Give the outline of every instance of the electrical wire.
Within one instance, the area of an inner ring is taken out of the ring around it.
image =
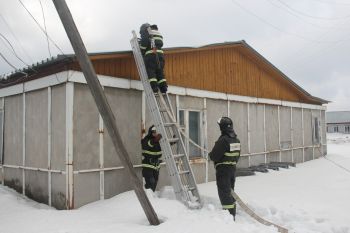
[[[62,55],[66,56],[62,50],[53,40],[50,36],[45,33],[45,31],[35,18],[23,3],[21,0],[19,0],[20,3],[27,12],[35,22],[40,29],[48,38],[54,45],[62,54]]]
[[[14,69],[16,70],[19,68],[16,67],[11,63],[9,61],[0,51],[0,55],[6,63]]]
[[[20,46],[22,50],[27,57],[32,62],[30,63],[34,63],[34,62],[30,55],[27,53],[22,44],[17,37],[13,31],[10,26],[7,22],[3,15],[0,12],[0,16],[3,21],[9,30],[12,35]]]
[[[39,0],[39,1],[41,8],[43,19],[44,25],[45,35],[46,37],[48,50],[50,57],[52,57],[51,53],[49,40],[47,30],[46,24],[46,20],[45,16],[44,11],[41,0]]]
[[[9,49],[14,55],[17,59],[21,61],[24,65],[29,66],[31,65],[28,64],[22,59],[20,57],[16,52],[13,46],[9,40],[1,33],[0,32],[0,36],[7,42],[11,49]],[[30,68],[31,69],[35,72],[37,72],[34,69]]]
[[[321,41],[308,38],[295,33],[292,33],[284,30],[272,24],[266,20],[247,9],[240,4],[235,0],[231,0],[232,2],[233,3],[237,5],[240,8],[249,14],[255,17],[265,24],[266,24],[278,31],[279,31],[283,33],[288,34],[292,36],[297,37],[303,40],[315,43],[334,43],[334,41]]]
[[[292,11],[305,17],[307,17],[320,20],[341,20],[345,19],[350,18],[350,15],[348,15],[341,17],[331,17],[333,18],[322,17],[310,15],[295,9],[290,6],[286,3],[281,0],[276,0],[286,7]]]
[[[276,7],[299,19],[305,23],[309,24],[320,29],[338,29],[345,30],[345,28],[332,27],[326,26],[322,26],[308,21],[304,18],[290,10],[291,9],[285,8],[284,8],[276,4],[271,0],[265,0],[268,2],[272,5]]]

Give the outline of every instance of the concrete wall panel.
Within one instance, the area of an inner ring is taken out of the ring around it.
[[[90,173],[85,173],[75,174],[74,177],[74,189],[73,187],[74,193],[74,208],[78,208],[84,205],[100,199],[100,176],[99,172],[92,172]]]
[[[279,149],[279,137],[278,118],[278,107],[276,106],[270,105],[266,105],[266,111],[265,109],[266,115],[266,137],[267,149],[268,151],[275,150]]]
[[[253,104],[249,104],[249,114],[250,134],[250,143],[251,153],[257,153],[262,152],[265,150],[264,139],[264,107],[263,105]]]
[[[267,155],[267,163],[272,162],[279,162],[280,160],[279,152],[273,152],[268,154]]]
[[[215,181],[216,179],[216,171],[214,165],[214,164],[211,160],[208,164],[208,179],[209,183],[211,181]]]
[[[284,149],[291,148],[292,144],[291,139],[291,108],[289,107],[282,107],[281,105],[280,110],[280,123],[281,121],[280,129],[281,137],[280,135],[281,144],[281,148]]]
[[[305,148],[304,156],[305,162],[313,159],[313,149],[311,148]]]
[[[258,165],[262,163],[265,163],[265,154],[260,154],[262,155],[254,155],[250,156],[250,166],[254,166]]]
[[[171,180],[169,174],[168,176],[168,172],[165,166],[166,165],[161,165],[160,173],[159,174],[159,178],[157,186],[157,190],[160,190],[162,187],[167,186],[171,186]]]
[[[245,168],[249,167],[249,160],[248,156],[244,156],[244,157],[241,156],[237,164],[237,167],[241,168]]]
[[[40,168],[48,168],[48,89],[44,89],[38,90],[26,93],[26,101],[25,99],[26,106],[25,141],[26,139],[25,146],[26,151],[25,158],[25,162],[26,166]]]
[[[117,169],[119,170],[106,171],[104,175],[104,186],[105,198],[110,198],[120,193],[132,190],[132,184],[128,174],[125,169]],[[135,168],[135,171],[140,179],[141,181],[142,177],[141,172],[141,168]]]
[[[309,109],[305,109],[303,110],[304,114],[304,134],[305,146],[311,146],[312,144],[312,119],[311,110]]]
[[[227,101],[221,100],[219,100],[207,99],[207,126],[208,144],[208,148],[210,151],[213,147],[216,141],[220,135],[220,130],[217,123],[217,119],[223,116],[227,116]]]
[[[195,177],[196,182],[199,183],[205,183],[205,174],[206,170],[205,167],[205,163],[192,163],[191,166],[193,172]]]
[[[247,106],[249,106],[245,103],[239,102],[235,102],[231,101],[230,104],[230,116],[233,121],[234,129],[241,143],[241,153],[244,154],[248,153],[248,135],[247,131],[248,125]]]
[[[23,126],[23,95],[15,95],[13,96],[5,97],[5,104],[4,133],[4,164],[13,165],[22,165],[22,150],[23,144],[22,140]]]
[[[128,153],[133,164],[141,164],[141,117],[142,113],[141,100],[141,91],[110,88],[105,87],[105,91],[106,95],[113,112],[116,118],[116,123],[124,145]],[[113,144],[107,131],[105,128],[104,133],[104,161],[105,167],[122,166],[119,156],[115,152]],[[98,137],[96,140],[98,141]]]
[[[65,165],[66,143],[66,88],[65,84],[57,86],[51,88],[51,97],[52,95],[51,102],[52,102],[51,107],[51,164],[51,168],[56,170],[65,170]]]
[[[30,170],[26,170],[25,173],[25,195],[34,200],[40,203],[48,204],[48,173],[46,172],[34,171]]]
[[[281,161],[284,162],[293,162],[293,161],[294,153],[292,158],[292,152],[290,151],[282,151],[281,154]]]
[[[182,109],[190,109],[199,110],[203,110],[204,107],[203,104],[204,103],[203,98],[194,97],[188,96],[179,96],[179,108]]]
[[[52,206],[59,210],[66,209],[66,175],[63,174],[53,173],[51,175],[51,181],[52,185],[51,186],[51,190]]]
[[[293,147],[299,147],[303,146],[302,135],[303,134],[302,129],[302,112],[301,108],[293,108],[292,119],[293,117]]]
[[[78,170],[98,168],[99,166],[99,116],[98,111],[92,96],[89,89],[87,85],[75,83],[74,86],[74,100],[73,104],[74,108],[73,115],[73,150],[74,170]]]
[[[5,167],[4,170],[4,185],[8,186],[16,190],[17,192],[22,193],[23,188],[22,175],[22,169],[8,168]]]
[[[302,163],[303,161],[303,149],[298,149],[293,151],[294,162],[297,163]]]

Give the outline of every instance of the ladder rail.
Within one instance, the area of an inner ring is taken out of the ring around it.
[[[137,67],[144,89],[146,98],[150,112],[154,120],[155,125],[160,133],[164,135],[160,142],[166,163],[168,173],[171,179],[172,186],[174,187],[175,194],[177,199],[182,201],[189,207],[193,206],[193,202],[197,202],[197,207],[202,206],[198,189],[193,172],[189,163],[187,153],[179,130],[170,99],[168,94],[155,95],[151,89],[143,59],[140,50],[136,33],[133,30],[133,40],[132,38],[131,43]],[[173,146],[170,142],[174,134],[178,138],[177,145]],[[179,154],[184,154],[184,156],[178,156],[176,162],[174,156]],[[165,128],[165,123],[168,124],[173,123],[173,126],[169,125]],[[164,112],[162,108],[167,109]]]

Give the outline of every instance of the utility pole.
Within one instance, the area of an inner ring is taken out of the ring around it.
[[[94,99],[100,114],[102,117],[112,141],[116,152],[120,157],[123,165],[130,175],[134,190],[149,221],[151,225],[159,225],[160,222],[149,200],[146,195],[141,182],[135,172],[127,152],[122,142],[121,137],[118,131],[114,115],[109,105],[106,97],[89,58],[87,52],[71,14],[65,0],[52,0],[55,6],[67,34],[75,53],[86,80]]]

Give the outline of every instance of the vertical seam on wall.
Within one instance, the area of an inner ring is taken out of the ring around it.
[[[264,155],[265,159],[265,163],[267,163],[267,147],[266,132],[266,104],[263,104],[263,110],[264,114],[263,119],[263,127],[264,141],[264,145],[265,157]]]
[[[294,146],[293,139],[294,135],[293,122],[293,107],[290,107],[291,114],[290,115],[291,123],[290,127],[292,128],[290,128],[291,134],[291,145],[292,151],[291,149],[292,162],[294,162],[294,149],[293,151]]]
[[[23,101],[22,102],[23,106],[22,107],[23,114],[22,125],[23,129],[22,130],[22,166],[23,164],[22,173],[22,194],[25,195],[25,171],[24,166],[25,168],[25,150],[26,144],[25,135],[26,131],[25,130],[26,126],[25,122],[26,114],[26,103],[25,99],[26,97],[26,93],[23,92],[22,97]]]
[[[303,150],[302,152],[303,162],[305,162],[305,146],[304,131],[304,108],[301,108],[302,112],[301,110],[302,116],[301,115],[302,119],[302,138]]]
[[[277,111],[278,109],[278,132],[279,148],[279,159],[280,163],[282,160],[281,143],[281,128],[280,113],[280,107],[278,104],[277,108],[278,107]]]
[[[203,98],[203,105],[204,127],[204,131],[203,129],[204,134],[204,138],[203,143],[204,143],[204,147],[207,151],[208,147],[208,143],[207,130],[208,130],[207,123],[207,103],[206,98]],[[206,184],[208,182],[209,174],[209,163],[208,152],[206,151],[204,152],[206,161],[205,166],[205,180]]]
[[[70,209],[74,208],[73,197],[74,178],[73,169],[73,115],[74,93],[74,83],[70,82],[67,82],[66,85],[66,192],[67,208]]]
[[[247,125],[247,134],[248,144],[247,142],[248,148],[248,154],[252,153],[251,152],[250,143],[250,112],[249,107],[250,109],[250,103],[247,103],[247,118],[248,116]],[[249,155],[248,158],[248,167],[250,167],[250,160],[251,155]]]
[[[104,200],[105,197],[104,192],[104,169],[103,171],[104,167],[104,123],[101,115],[99,114],[99,154],[99,168],[101,169],[99,173],[100,177],[100,200]],[[104,89],[103,85],[102,88]]]
[[[51,87],[48,87],[48,127],[48,152],[48,165],[47,163],[48,169],[48,194],[49,198],[48,201],[48,205],[51,206],[52,204],[52,199],[51,186],[52,182],[51,171],[51,133],[51,121],[52,123],[51,114],[51,109],[52,105],[51,100],[52,100],[51,95]]]

